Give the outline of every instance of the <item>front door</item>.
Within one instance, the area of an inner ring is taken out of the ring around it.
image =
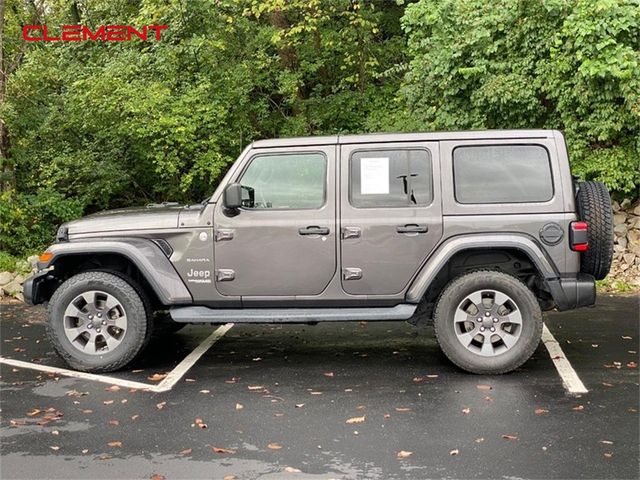
[[[335,145],[328,146],[267,149],[257,149],[249,152],[237,174],[231,181],[240,183],[243,188],[243,207],[234,212],[225,211],[221,201],[216,207],[214,218],[215,250],[214,254],[216,289],[224,295],[249,297],[311,295],[320,294],[330,282],[336,270],[335,161]]]
[[[406,143],[354,145],[342,145],[340,154],[341,162],[341,232],[342,282],[343,288],[348,294],[391,295],[400,293],[407,285],[442,236],[442,218],[438,142],[412,142]]]

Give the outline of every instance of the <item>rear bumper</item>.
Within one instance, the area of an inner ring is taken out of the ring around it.
[[[581,307],[591,306],[595,304],[596,294],[595,278],[590,275],[579,273],[576,277],[555,279],[556,280],[547,280],[550,292],[554,300],[559,311],[569,310]]]

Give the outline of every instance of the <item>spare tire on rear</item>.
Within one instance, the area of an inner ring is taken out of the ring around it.
[[[588,250],[581,253],[581,272],[592,275],[598,280],[605,278],[609,272],[613,256],[613,232],[612,207],[609,193],[603,182],[586,181],[578,184],[577,197],[577,207],[580,220],[585,221],[588,225],[587,233],[588,237]]]

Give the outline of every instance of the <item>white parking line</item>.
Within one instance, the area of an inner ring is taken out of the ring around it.
[[[545,324],[543,325],[542,339],[561,378],[564,386],[567,391],[572,394],[585,394],[589,392],[580,379],[555,338]]]
[[[158,384],[150,384],[132,381],[109,376],[76,371],[12,359],[0,357],[0,363],[15,367],[35,370],[65,376],[121,386],[121,387],[138,389],[157,393],[169,391],[200,358],[210,347],[232,328],[234,324],[231,323],[223,325],[218,328],[201,343],[188,355]]]

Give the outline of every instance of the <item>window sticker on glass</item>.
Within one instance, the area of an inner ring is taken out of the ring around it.
[[[369,194],[389,194],[389,157],[378,157],[376,158],[362,158],[360,163],[361,171],[361,183],[360,194],[364,195]]]

